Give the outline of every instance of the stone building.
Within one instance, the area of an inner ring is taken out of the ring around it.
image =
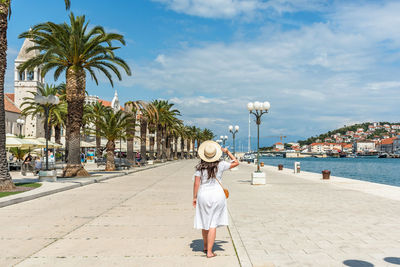
[[[40,68],[36,68],[32,71],[26,70],[22,72],[18,71],[18,66],[37,54],[37,51],[26,52],[27,48],[34,46],[34,43],[28,39],[25,39],[23,44],[14,63],[14,93],[9,93],[5,94],[6,122],[6,133],[18,135],[20,133],[16,129],[18,126],[16,120],[21,117],[21,107],[25,97],[30,97],[32,96],[31,92],[37,92],[38,86],[44,83],[44,79],[40,75]],[[39,116],[33,117],[29,116],[25,118],[21,118],[26,122],[22,126],[22,134],[26,136],[35,137],[44,137],[43,119]]]

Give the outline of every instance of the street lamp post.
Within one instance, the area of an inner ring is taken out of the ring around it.
[[[222,142],[222,147],[226,148],[225,147],[225,145],[227,138],[228,140],[228,136],[224,135],[226,136],[222,136],[221,134],[220,139]],[[223,153],[223,158],[225,158],[225,153]]]
[[[233,154],[235,157],[235,150],[236,152],[235,146],[236,148],[235,143],[235,138],[237,131],[238,133],[239,127],[238,125],[237,125],[233,127],[232,125],[229,126],[229,130],[232,134],[233,140]]]
[[[39,104],[43,106],[45,113],[45,126],[46,152],[46,171],[48,171],[48,145],[49,133],[48,120],[49,114],[49,110],[52,105],[56,105],[59,103],[59,99],[57,96],[53,95],[44,96],[40,95],[36,95],[35,97],[35,101]]]
[[[18,126],[19,126],[20,133],[19,134],[19,138],[22,138],[22,127],[25,122],[23,119],[17,119],[17,121],[16,121]]]
[[[257,169],[256,173],[262,173],[262,175],[261,175],[264,180],[263,184],[265,184],[265,179],[265,174],[260,171],[259,150],[259,127],[261,123],[261,119],[262,115],[268,113],[268,112],[270,108],[270,104],[268,101],[262,102],[254,101],[256,102],[250,102],[246,105],[249,111],[251,115],[252,114],[256,117],[257,131]],[[254,174],[253,173],[253,177],[254,179]],[[254,181],[253,184],[255,184]]]
[[[225,143],[228,138],[228,136],[224,135],[226,136],[222,136],[221,134],[220,139],[221,141],[222,139],[223,147],[225,147]]]

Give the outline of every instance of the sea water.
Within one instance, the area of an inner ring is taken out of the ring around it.
[[[270,157],[263,157],[259,160],[267,165],[278,166],[278,164],[283,164],[285,168],[294,168],[294,162],[300,162],[302,170],[310,172],[320,173],[326,169],[331,171],[331,175],[336,176],[367,181],[389,185],[400,186],[400,158],[383,158],[369,157],[347,158],[292,158]]]

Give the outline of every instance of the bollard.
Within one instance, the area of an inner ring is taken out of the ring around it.
[[[330,173],[332,173],[328,170],[324,170],[322,171],[323,179],[326,180],[330,179]]]
[[[264,167],[264,162],[260,162],[260,167]]]
[[[283,170],[283,164],[279,164],[278,166],[278,170],[281,170],[279,171]]]
[[[294,165],[294,173],[300,173],[300,162],[295,162]]]

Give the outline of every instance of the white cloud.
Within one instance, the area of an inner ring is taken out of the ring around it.
[[[157,56],[155,60],[155,62],[157,62],[164,66],[165,66],[165,55],[161,54]]]
[[[170,9],[176,12],[191,15],[208,18],[231,18],[243,15],[248,16],[252,16],[259,12],[264,12],[269,11],[275,13],[291,12],[305,10],[314,10],[322,8],[324,5],[324,1],[320,0],[153,0],[151,1],[159,2],[165,5]]]
[[[400,16],[398,15],[400,11],[400,1],[378,1],[371,4],[362,5],[349,1],[348,4],[339,6],[337,10],[329,17],[332,19],[340,26],[342,30],[349,31],[357,34],[361,34],[376,41],[387,41],[394,42],[398,45],[400,42],[400,31],[398,30],[400,22]]]
[[[377,25],[386,25],[387,19],[384,14],[392,15],[400,12],[400,5],[388,4],[381,5],[374,11],[374,6],[361,6],[354,10],[349,7],[338,7],[328,17],[330,21],[323,23],[316,23],[288,31],[269,30],[256,39],[226,43],[206,43],[197,47],[186,47],[179,51],[166,52],[159,56],[156,64],[136,66],[136,78],[123,81],[126,86],[137,85],[155,90],[169,90],[180,96],[170,99],[180,107],[188,120],[204,125],[209,123],[215,129],[226,127],[226,123],[237,123],[245,129],[247,124],[246,102],[256,100],[269,100],[272,106],[271,111],[266,117],[265,131],[287,134],[293,133],[307,135],[311,132],[334,128],[354,121],[375,120],[399,120],[394,114],[400,112],[398,104],[400,97],[396,92],[400,84],[398,69],[393,63],[393,53],[400,53],[399,49],[388,51],[382,47],[382,42],[396,42],[398,33],[393,33],[393,27],[380,27],[372,34],[365,25],[369,13]],[[360,21],[350,19],[353,11]],[[185,1],[187,5],[195,6],[195,1]],[[204,113],[208,114],[209,120],[204,119]],[[280,129],[287,129],[287,133],[282,133]],[[227,119],[227,122],[220,120],[211,118]],[[237,2],[231,1],[232,6]],[[204,1],[204,5],[211,2]],[[173,1],[168,1],[171,6]]]
[[[383,82],[377,82],[369,83],[366,85],[367,89],[378,91],[380,91],[388,89],[395,89],[399,90],[400,88],[400,81],[387,81]]]

